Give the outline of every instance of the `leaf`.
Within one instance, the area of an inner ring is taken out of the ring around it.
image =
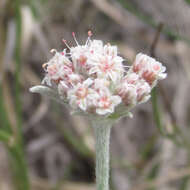
[[[50,88],[46,86],[40,85],[36,85],[38,86],[34,86],[29,89],[30,92],[34,93],[38,93],[49,98],[54,100],[57,101],[57,102],[65,105],[66,101],[60,98],[60,97],[57,91]]]
[[[111,119],[116,119],[116,120],[121,118],[124,117],[128,117],[132,118],[133,116],[133,114],[132,113],[128,111],[123,111],[125,112],[117,112],[110,115],[109,116],[108,118]]]

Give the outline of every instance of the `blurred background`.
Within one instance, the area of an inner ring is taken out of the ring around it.
[[[94,151],[94,143],[93,132],[85,119],[78,116],[71,116],[66,108],[37,94],[29,94],[29,87],[39,84],[45,75],[41,65],[51,57],[49,51],[53,48],[60,50],[65,48],[61,38],[67,39],[69,44],[74,44],[71,33],[75,32],[79,42],[85,42],[87,37],[87,31],[92,30],[94,39],[98,39],[118,45],[120,54],[126,59],[126,64],[130,65],[137,53],[142,52],[155,57],[167,67],[168,78],[160,83],[158,87],[153,90],[151,101],[137,107],[132,111],[134,115],[133,119],[129,118],[124,118],[113,127],[111,137],[111,175],[110,179],[111,185],[110,190],[190,190],[190,101],[189,97],[190,87],[190,0],[47,0],[0,0],[0,190],[95,190]]]

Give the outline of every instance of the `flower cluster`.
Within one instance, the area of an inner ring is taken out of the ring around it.
[[[123,58],[118,55],[117,46],[113,46],[109,44],[104,45],[101,40],[92,40],[91,37],[92,33],[88,31],[88,37],[86,43],[83,45],[79,45],[73,32],[73,37],[77,45],[70,48],[64,39],[64,42],[68,48],[59,53],[55,50],[51,50],[54,54],[53,58],[43,65],[43,67],[46,73],[45,77],[42,82],[43,83],[57,90],[60,98],[67,102],[73,110],[77,110],[100,115],[108,115],[114,112],[116,107],[124,107],[128,110],[140,103],[145,102],[150,98],[151,89],[156,85],[157,81],[166,78],[167,74],[164,73],[166,69],[161,63],[146,55],[141,53],[137,54],[136,58],[132,66],[128,67],[123,65]]]

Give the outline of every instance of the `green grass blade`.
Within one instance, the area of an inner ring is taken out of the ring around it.
[[[20,97],[20,78],[21,60],[21,40],[22,30],[21,32],[22,22],[20,8],[20,0],[17,0],[16,3],[16,40],[15,57],[16,64],[15,77],[15,105],[17,117],[17,126],[19,131],[21,131],[22,119],[22,109],[21,105],[22,105]]]
[[[11,137],[11,135],[5,131],[4,130],[0,130],[0,141],[5,143],[9,143],[9,141]]]
[[[156,125],[157,128],[161,134],[165,136],[165,130],[164,130],[161,118],[161,114],[159,110],[157,99],[157,90],[158,89],[154,88],[151,93],[151,99],[152,103],[153,115]]]

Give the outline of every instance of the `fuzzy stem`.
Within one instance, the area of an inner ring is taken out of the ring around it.
[[[95,135],[96,159],[96,182],[97,190],[109,190],[109,150],[110,134],[112,123],[103,121],[96,121],[98,120],[94,121],[93,120],[92,124],[94,131]]]

